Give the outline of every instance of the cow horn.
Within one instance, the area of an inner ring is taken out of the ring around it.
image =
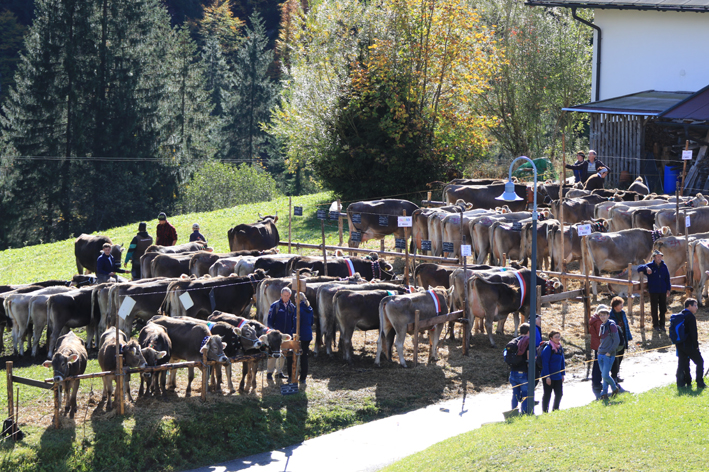
[[[257,213],[260,220],[263,219],[263,218],[260,213],[259,211],[258,213]]]

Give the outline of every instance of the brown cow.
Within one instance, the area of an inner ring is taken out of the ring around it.
[[[505,189],[505,183],[501,182],[488,185],[475,185],[469,186],[459,185],[449,185],[444,191],[443,200],[447,203],[451,204],[459,200],[462,200],[468,203],[472,203],[474,209],[493,209],[500,206],[500,201],[496,198],[502,195]],[[516,212],[525,210],[527,203],[527,189],[526,185],[520,184],[515,184],[514,191],[522,200],[507,203],[512,212]]]
[[[138,341],[148,366],[157,366],[165,364],[169,362],[172,349],[172,345],[165,327],[152,323],[148,323],[140,330]],[[144,376],[141,376],[141,382],[138,396],[142,396],[144,392],[144,382],[146,387],[145,393],[157,395],[162,391],[163,397],[166,393],[165,385],[166,383],[166,371],[154,372],[149,382]]]
[[[80,289],[69,292],[51,295],[47,302],[48,358],[52,357],[57,340],[64,328],[76,328],[86,326],[87,339],[86,345],[91,347],[93,339],[98,337],[97,329],[99,320],[97,312],[96,317],[92,317],[92,287],[85,287]]]
[[[277,247],[280,241],[278,230],[276,226],[278,219],[277,215],[262,217],[259,213],[259,221],[253,224],[240,224],[228,230],[227,235],[231,252],[240,251],[266,250]]]
[[[405,228],[398,226],[398,216],[402,216],[406,211],[406,215],[411,216],[419,207],[410,201],[398,199],[383,199],[381,200],[353,202],[347,208],[347,215],[350,232],[349,247],[359,247],[360,242],[365,242],[372,239],[384,239],[386,235],[396,234],[395,238],[405,239]],[[350,238],[353,232],[361,232],[361,241],[354,241]],[[380,224],[382,218],[386,218],[386,224]],[[354,222],[358,217],[352,215],[359,215],[359,222]]]
[[[209,251],[200,251],[193,254],[189,264],[189,271],[184,273],[198,277],[211,273],[209,271],[211,266],[221,259],[232,258],[243,256],[257,256],[276,253],[278,249],[274,249],[266,251],[238,251],[227,253],[216,253]]]
[[[53,378],[55,382],[61,382],[68,377],[72,377],[84,374],[86,368],[88,355],[83,341],[71,331],[58,339],[58,347],[51,360],[47,360],[43,364],[44,367],[53,368]],[[80,383],[79,378],[67,382],[65,394],[66,395],[65,414],[69,413],[72,419],[77,409],[76,397]],[[60,392],[59,404],[61,404],[61,389]]]
[[[192,253],[185,253],[183,254],[158,254],[151,262],[151,267],[150,271],[151,277],[162,277],[177,278],[184,274],[189,275],[190,270],[189,269],[190,262],[193,255]]]
[[[94,236],[86,234],[82,234],[74,241],[76,265],[78,273],[81,274],[85,271],[95,273],[97,260],[102,251],[103,244],[107,243],[112,245],[110,256],[113,256],[114,264],[120,268],[121,254],[124,249],[121,245],[114,245],[109,237],[100,235]]]
[[[108,371],[115,372],[117,367],[116,362],[116,329],[110,328],[102,334],[100,340],[100,347],[98,355],[98,361],[102,371],[106,372]],[[147,364],[142,352],[141,347],[135,339],[128,340],[124,333],[119,330],[119,351],[123,356],[123,363],[124,367],[135,368],[145,368]],[[112,405],[113,385],[116,375],[108,375],[102,377],[104,385],[102,400],[105,398],[107,401],[106,409],[111,411]],[[129,401],[134,402],[130,392],[130,374],[127,374],[123,383],[124,394],[127,393]],[[120,394],[116,390],[116,397]],[[155,352],[153,352],[153,357],[155,357]]]

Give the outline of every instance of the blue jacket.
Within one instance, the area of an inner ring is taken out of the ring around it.
[[[301,301],[300,308],[300,339],[304,341],[311,341],[313,338],[312,327],[314,320],[314,315],[312,307],[306,305],[304,301]],[[295,310],[292,315],[291,326],[291,330],[286,334],[295,335],[295,328],[297,325],[297,313]]]
[[[194,230],[192,234],[191,232],[189,239],[189,242],[199,241],[200,240],[205,242],[206,243],[207,241],[205,237],[198,231]]]
[[[538,347],[540,344],[542,340],[542,332],[540,327],[535,325],[536,330],[535,343],[535,347]]]
[[[553,352],[551,344],[547,344],[542,351],[542,366],[541,377],[543,378],[551,374],[549,377],[552,380],[561,380],[565,372],[565,362],[563,350],[561,346],[558,353]]]
[[[115,272],[114,265],[114,261],[112,256],[103,253],[97,258],[96,275],[98,276],[107,278],[111,272]]]
[[[637,270],[640,273],[645,273],[647,277],[648,289],[649,293],[665,293],[671,289],[670,275],[667,267],[664,261],[661,261],[660,266],[656,265],[654,261],[644,265],[640,265]],[[651,268],[652,272],[650,275],[647,275],[647,268]]]
[[[279,299],[271,305],[267,320],[267,324],[269,328],[274,329],[287,334],[294,332],[294,327],[293,320],[296,314],[296,307],[290,300],[287,306]]]
[[[625,349],[627,349],[629,341],[633,340],[630,330],[626,314],[623,309],[619,312],[614,311],[616,310],[611,309],[610,314],[610,318],[615,322],[617,326],[621,327],[622,330],[625,337]]]

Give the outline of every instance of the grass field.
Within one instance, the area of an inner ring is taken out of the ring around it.
[[[442,442],[385,468],[385,472],[443,471],[509,471],[513,470],[544,471],[705,471],[709,444],[709,429],[706,422],[709,417],[709,391],[678,392],[675,386],[655,389],[640,395],[624,394],[607,403],[595,402],[588,406],[559,411],[535,417],[517,417],[507,423],[492,424]]]

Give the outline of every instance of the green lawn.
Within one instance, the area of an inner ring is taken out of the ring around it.
[[[707,471],[707,456],[709,445],[709,391],[678,392],[677,388],[671,386],[656,389],[640,395],[624,394],[606,404],[597,401],[590,405],[533,417],[518,417],[506,423],[492,424],[434,445],[426,450],[402,460],[384,470],[388,472],[437,471],[553,471],[695,471]]]

